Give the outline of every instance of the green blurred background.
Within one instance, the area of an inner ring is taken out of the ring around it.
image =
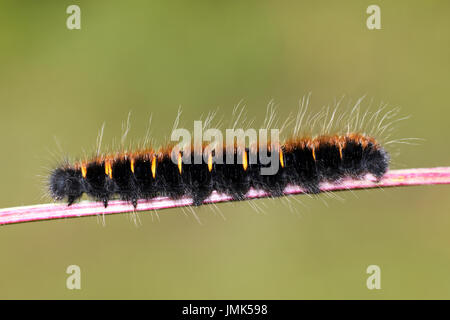
[[[132,110],[131,140],[139,140],[145,133],[148,116],[153,113],[152,134],[161,142],[167,137],[179,106],[183,107],[183,122],[188,124],[214,108],[227,120],[234,105],[243,99],[250,115],[262,120],[266,105],[272,98],[277,103],[280,117],[285,117],[296,108],[299,98],[311,91],[313,111],[344,95],[353,101],[364,94],[376,104],[383,102],[399,107],[413,118],[401,124],[400,136],[425,138],[419,146],[402,146],[394,168],[450,166],[449,134],[450,98],[450,2],[446,1],[170,1],[1,1],[0,5],[0,137],[3,149],[0,170],[0,207],[37,204],[51,200],[41,198],[45,188],[42,178],[61,156],[55,138],[60,143],[65,155],[76,157],[93,150],[98,130],[106,121],[105,143],[120,136],[121,124]],[[202,225],[187,211],[176,209],[159,211],[159,221],[154,213],[139,213],[141,224],[136,226],[129,215],[107,216],[105,227],[97,217],[5,226],[0,228],[0,298],[103,298],[246,299],[353,298],[450,298],[450,209],[448,185],[340,193],[344,201],[322,197],[315,199],[299,196],[289,206],[282,200],[261,200],[254,202],[262,211],[254,210],[248,203],[220,204],[220,213],[208,207],[196,209]],[[66,267],[72,264],[80,265],[82,274],[82,290],[66,290]],[[366,267],[372,264],[381,266],[381,291],[366,289]],[[366,8],[374,2],[381,7],[382,30],[368,30]],[[81,7],[81,30],[68,30],[66,8],[73,3]]]

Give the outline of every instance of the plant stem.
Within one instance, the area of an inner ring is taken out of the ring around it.
[[[192,205],[193,199],[185,197],[175,201],[165,197],[161,197],[150,200],[140,200],[136,209],[128,202],[117,200],[110,201],[108,207],[104,208],[102,202],[84,201],[69,207],[65,204],[44,204],[29,206],[0,209],[0,225],[65,218],[70,218],[91,216],[103,214],[106,215],[110,214],[145,211],[188,206]],[[420,185],[450,184],[450,167],[439,167],[435,168],[424,168],[397,170],[391,170],[378,182],[370,174],[361,180],[345,180],[338,183],[325,183],[321,184],[321,191],[339,191],[387,187],[394,187]],[[203,204],[208,204],[233,201],[230,196],[214,192]],[[270,197],[266,192],[259,190],[250,190],[246,196],[246,200]],[[283,193],[286,195],[293,195],[305,193],[301,187],[294,186],[288,186]]]

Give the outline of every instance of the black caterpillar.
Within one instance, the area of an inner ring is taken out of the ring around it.
[[[122,153],[111,156],[104,156],[93,160],[60,167],[52,171],[49,181],[49,192],[56,201],[66,199],[69,207],[85,193],[97,201],[102,201],[106,208],[110,199],[118,198],[131,202],[136,208],[138,199],[150,199],[160,196],[165,196],[175,199],[185,196],[193,197],[193,205],[199,205],[215,191],[231,195],[234,200],[243,200],[250,188],[261,189],[273,196],[282,196],[285,188],[288,184],[297,185],[309,193],[320,193],[320,182],[336,182],[347,177],[360,178],[369,173],[379,179],[388,171],[389,155],[373,138],[358,134],[348,134],[341,136],[323,136],[315,138],[293,139],[281,146],[278,151],[280,164],[278,172],[273,175],[261,175],[261,163],[250,164],[247,161],[249,151],[248,147],[243,153],[235,149],[234,154],[235,160],[241,157],[241,162],[236,161],[232,164],[214,164],[211,158],[199,164],[186,164],[179,160],[178,164],[173,162],[169,152],[139,151],[132,153]]]

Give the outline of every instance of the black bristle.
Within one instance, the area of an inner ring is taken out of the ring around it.
[[[132,203],[136,208],[138,199],[151,199],[161,195],[174,199],[178,199],[184,196],[192,197],[194,206],[200,205],[215,191],[228,194],[235,200],[242,200],[251,188],[264,190],[275,197],[283,195],[283,191],[288,184],[297,185],[309,193],[320,193],[320,182],[336,182],[346,177],[359,178],[370,172],[379,180],[386,172],[389,164],[389,156],[383,148],[367,138],[364,142],[348,135],[343,146],[335,139],[321,140],[314,148],[304,143],[290,143],[289,148],[283,147],[283,164],[274,175],[261,175],[261,169],[264,165],[260,163],[250,164],[245,168],[239,160],[243,155],[235,151],[233,164],[214,164],[210,170],[207,162],[195,165],[193,155],[191,164],[183,163],[181,173],[177,164],[173,163],[168,153],[158,158],[154,178],[148,154],[140,154],[134,158],[133,167],[128,157],[118,157],[111,162],[111,175],[105,173],[105,161],[93,161],[87,164],[84,178],[81,169],[66,167],[55,169],[50,176],[50,193],[55,200],[67,199],[69,206],[79,199],[84,193],[107,206],[110,199],[119,198]]]

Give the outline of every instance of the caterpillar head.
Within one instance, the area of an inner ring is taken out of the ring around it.
[[[82,196],[84,188],[83,187],[81,174],[79,171],[69,168],[58,168],[53,171],[50,176],[49,184],[49,188],[50,194],[54,200],[61,200],[66,198],[68,201],[68,205],[70,205]]]

